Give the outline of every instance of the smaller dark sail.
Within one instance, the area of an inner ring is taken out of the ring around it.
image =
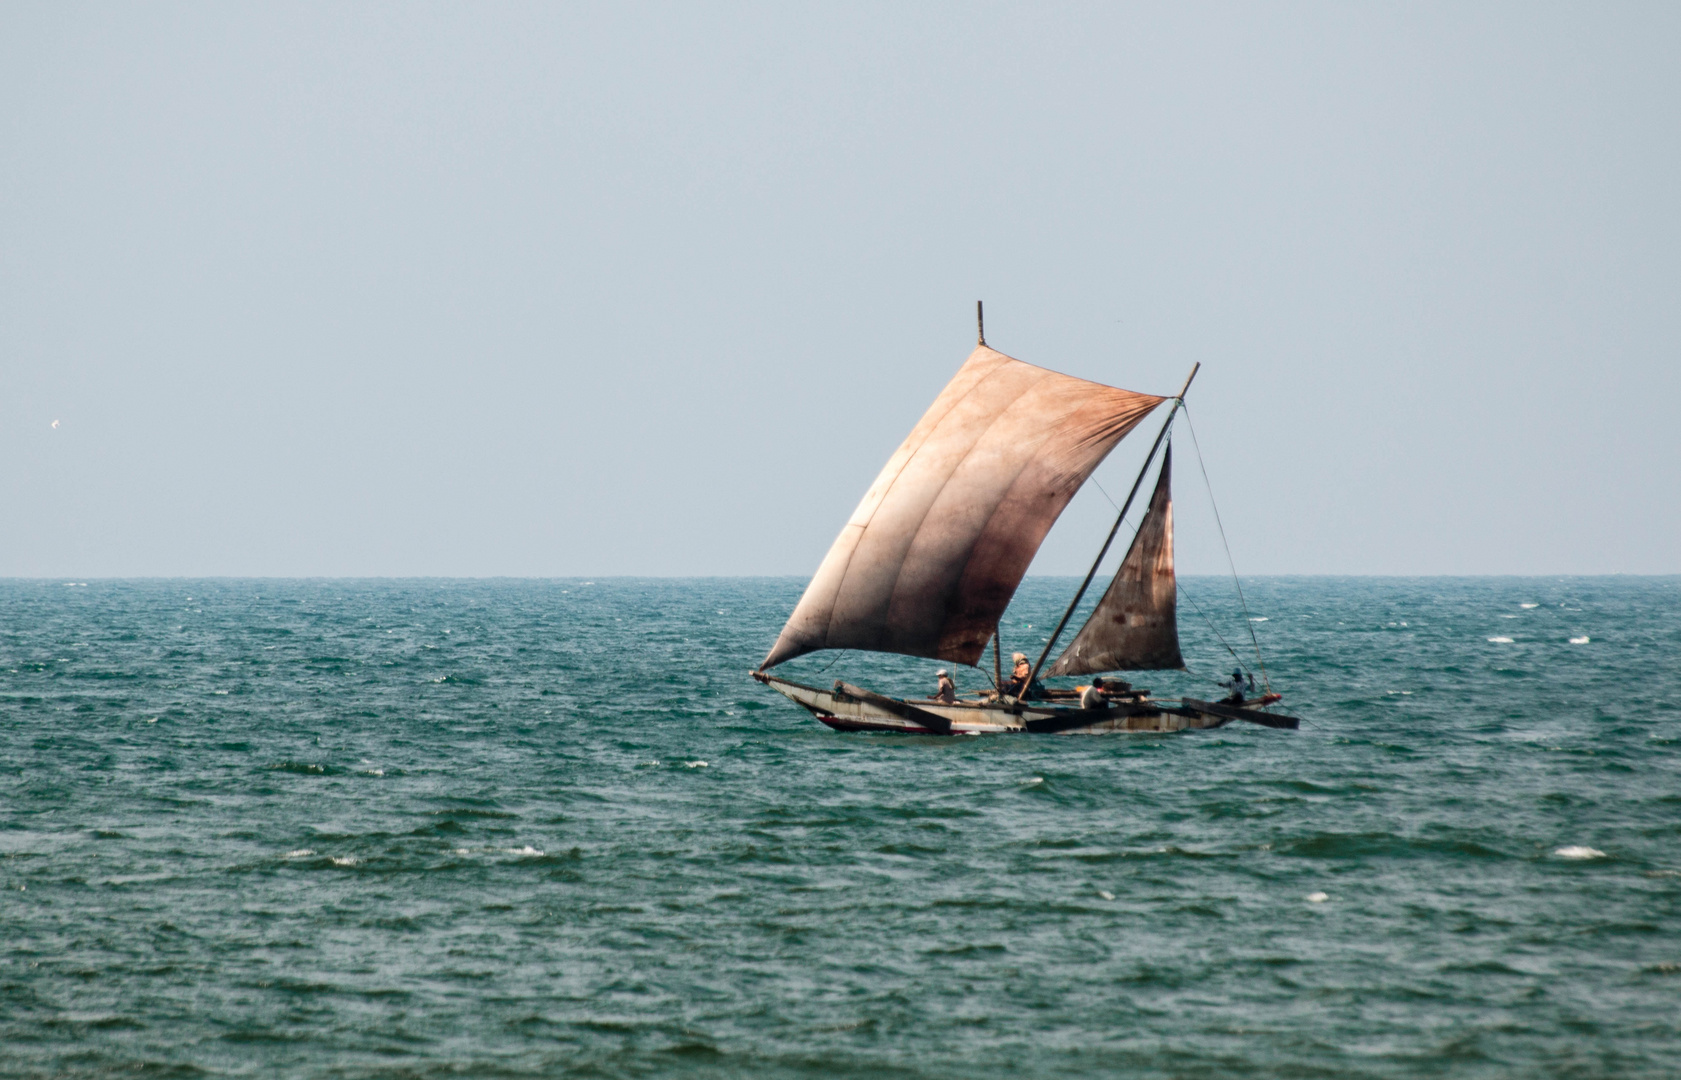
[[[1120,670],[1178,669],[1184,667],[1177,636],[1171,488],[1171,444],[1165,450],[1157,484],[1147,512],[1110,586],[1071,644],[1047,671],[1050,676],[1073,675]]]

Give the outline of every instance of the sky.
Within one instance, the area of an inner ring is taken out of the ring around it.
[[[988,344],[1026,361],[1130,389],[1169,394],[1201,363],[1188,408],[1237,569],[1249,574],[1572,574],[1681,572],[1681,7],[1671,4],[322,4],[11,4],[0,5],[0,576],[808,575],[893,450],[974,346],[974,301],[986,300]],[[1082,573],[1139,464],[1149,421],[1066,512],[1032,572]],[[1175,427],[1178,554],[1182,573],[1222,573],[1226,560],[1184,422]]]

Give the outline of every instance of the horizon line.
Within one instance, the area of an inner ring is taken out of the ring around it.
[[[305,574],[283,575],[259,574],[139,574],[135,575],[85,575],[88,581],[438,581],[559,581],[592,583],[596,581],[776,580],[810,580],[810,575],[784,574],[594,574],[536,575],[502,574],[477,575],[413,574]],[[1595,572],[1374,573],[1255,573],[1235,575],[1241,579],[1447,579],[1502,578],[1542,579],[1549,578],[1681,578],[1681,571],[1655,572],[1603,571]],[[79,581],[65,581],[85,576],[74,574],[50,575],[0,575],[0,582],[83,584]],[[1060,574],[1028,574],[1022,581],[1078,579],[1081,573]],[[1211,573],[1176,575],[1186,580],[1226,579],[1234,575]]]

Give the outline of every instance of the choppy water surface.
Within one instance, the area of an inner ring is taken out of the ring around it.
[[[1167,737],[938,739],[834,734],[747,678],[799,591],[800,581],[282,582],[0,582],[0,1075],[650,1076],[1681,1076],[1681,582],[1676,579],[1266,580],[1247,583],[1272,678],[1309,725],[1293,734],[1243,726]],[[788,673],[927,692],[933,663],[804,657]],[[1142,679],[1158,691],[1205,693],[1227,655],[1187,606],[1185,651],[1199,674]],[[1040,639],[1069,583],[1034,579],[1008,619],[1006,647]],[[1248,636],[1218,581],[1186,583],[1235,645]]]

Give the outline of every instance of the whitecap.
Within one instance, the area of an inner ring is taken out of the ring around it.
[[[1031,777],[1022,782],[1022,786],[1030,787],[1045,783],[1043,777],[1034,776],[1036,777]]]
[[[357,864],[357,859],[353,857],[348,856],[344,857],[332,857],[331,862],[337,866],[351,866]]]
[[[1539,606],[1537,603],[1521,603],[1519,608],[1526,609],[1533,609]]]
[[[709,763],[703,760],[697,760],[684,763],[686,768],[702,768],[709,767]]]
[[[1253,617],[1248,621],[1259,623],[1268,621],[1268,617]]]
[[[1499,643],[1504,644],[1509,643],[1513,643],[1513,639],[1509,637],[1499,636],[1487,638],[1489,643]]]
[[[1587,636],[1569,638],[1569,644],[1586,644],[1590,642],[1590,638]]]
[[[1587,846],[1571,845],[1554,850],[1553,854],[1558,857],[1576,859],[1605,858],[1605,852]]]
[[[383,769],[375,768],[376,769],[364,770],[364,775],[375,777],[383,777],[385,774]]]
[[[312,849],[295,849],[285,853],[285,858],[300,858],[312,856],[317,853]]]
[[[154,724],[158,722],[158,717],[147,718],[147,723]]]
[[[452,854],[461,855],[470,855],[470,849],[464,848],[452,849]]]
[[[505,849],[508,854],[523,856],[541,856],[546,854],[541,850],[536,849],[528,845],[518,848]]]
[[[1112,901],[1116,898],[1114,894],[1106,890],[1098,890],[1097,895],[1101,898],[1107,901]]]
[[[1310,903],[1322,903],[1327,902],[1330,898],[1326,892],[1319,891],[1307,895],[1305,899]]]

